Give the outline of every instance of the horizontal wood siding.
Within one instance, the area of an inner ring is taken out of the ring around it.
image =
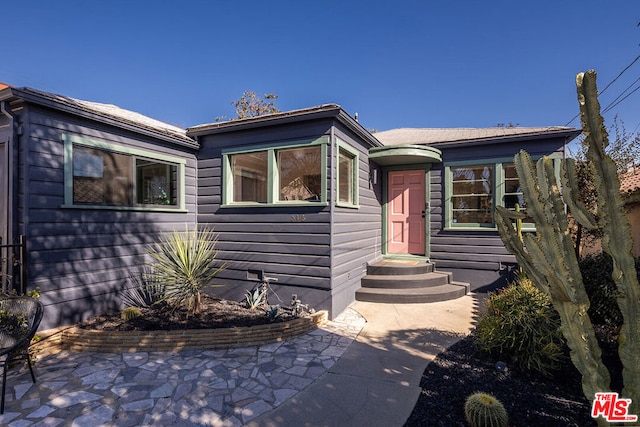
[[[212,227],[218,234],[219,261],[226,263],[226,267],[217,278],[222,287],[213,290],[216,294],[239,301],[257,283],[248,279],[249,270],[263,271],[266,276],[277,278],[271,285],[274,292],[288,305],[294,293],[317,309],[328,309],[331,285],[330,220],[330,210],[328,206],[282,206],[222,207],[222,149],[249,149],[258,145],[278,143],[286,144],[295,140],[319,138],[330,133],[331,119],[299,124],[276,126],[253,130],[232,132],[199,137],[201,148],[198,154],[198,222],[200,227]],[[282,303],[270,292],[270,303]]]
[[[444,164],[434,164],[430,172],[431,186],[430,212],[431,258],[440,269],[454,271],[454,279],[462,279],[471,278],[473,287],[485,286],[498,279],[516,262],[514,257],[505,249],[497,231],[444,230],[444,205],[445,201],[444,186]],[[534,156],[557,154],[562,155],[564,149],[563,140],[555,139],[541,139],[515,143],[473,144],[463,144],[453,147],[441,147],[444,163],[456,161],[477,161],[480,165],[484,159],[511,158],[522,149]],[[464,270],[474,271],[477,273],[456,273]]]
[[[332,243],[332,277],[333,313],[338,314],[349,304],[355,300],[355,292],[360,286],[360,278],[366,274],[366,264],[381,257],[382,238],[381,233],[381,208],[382,192],[381,187],[382,173],[378,170],[378,182],[374,185],[370,178],[370,169],[379,167],[374,163],[370,163],[368,156],[369,147],[341,126],[337,126],[335,130],[335,136],[359,152],[359,208],[333,207]],[[331,200],[336,200],[337,190],[335,185]],[[333,152],[334,164],[337,164],[337,153]]]
[[[176,229],[183,230],[186,226],[195,227],[196,177],[196,154],[161,141],[75,117],[39,108],[30,108],[21,111],[24,133],[20,140],[20,149],[27,161],[26,166],[20,170],[20,207],[19,214],[22,219],[20,233],[26,235],[28,248],[28,289],[40,288],[41,298],[45,306],[44,328],[78,322],[94,314],[120,308],[121,302],[117,295],[123,288],[131,285],[130,277],[140,271],[146,260],[146,246],[157,240],[162,233]],[[63,133],[188,159],[185,170],[186,207],[188,212],[164,212],[61,208],[64,203],[64,182]]]

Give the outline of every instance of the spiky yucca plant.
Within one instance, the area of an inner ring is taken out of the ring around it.
[[[149,265],[149,282],[162,288],[164,294],[160,301],[166,302],[174,309],[185,306],[191,315],[200,312],[201,291],[206,286],[221,286],[211,283],[215,275],[225,268],[225,264],[215,268],[213,264],[219,251],[216,249],[217,235],[211,229],[189,230],[188,225],[184,232],[175,231],[162,235],[158,243],[148,247],[148,254],[154,259]]]

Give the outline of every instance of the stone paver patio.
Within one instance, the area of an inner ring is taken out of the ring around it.
[[[364,326],[366,320],[350,307],[334,320],[311,332],[282,342],[249,347],[221,350],[191,350],[169,353],[154,352],[110,353],[64,352],[38,355],[35,368],[37,383],[32,383],[26,367],[11,369],[8,374],[5,413],[0,416],[0,424],[12,427],[43,426],[149,426],[153,425],[204,426],[240,426],[277,407],[307,387],[334,365]]]

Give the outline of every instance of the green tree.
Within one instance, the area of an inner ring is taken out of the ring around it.
[[[605,152],[614,162],[620,176],[635,164],[636,159],[640,158],[640,135],[627,132],[623,122],[615,116],[607,134],[616,135],[605,148]],[[588,144],[583,136],[576,152],[571,154],[576,160],[576,171],[580,191],[579,195],[580,199],[595,218],[600,218],[597,209],[597,193],[594,182],[594,172],[592,163],[587,156]],[[583,243],[593,243],[602,237],[602,229],[587,230],[577,223],[574,227],[574,235],[576,254],[580,256],[580,249]]]
[[[270,93],[266,94],[265,93],[261,99],[254,91],[244,91],[242,96],[238,99],[231,102],[235,109],[237,115],[233,120],[260,116],[277,113],[281,111],[275,106],[275,102],[278,98],[278,95]],[[214,120],[217,122],[230,120],[229,117],[225,115],[221,116],[217,116]]]
[[[230,102],[234,105],[238,119],[261,116],[281,112],[275,105],[275,101],[278,99],[278,95],[269,93],[260,98],[255,92],[249,91],[244,91],[244,92],[240,99]]]

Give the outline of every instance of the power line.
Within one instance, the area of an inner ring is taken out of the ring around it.
[[[612,81],[607,84],[603,90],[598,92],[598,96],[599,95],[603,93],[616,81],[634,64],[640,59],[640,55],[639,55],[624,68]],[[569,126],[576,118],[578,118],[580,113],[578,113],[570,119],[565,125],[565,126]],[[627,95],[621,100],[620,101],[624,100],[629,96]],[[629,95],[634,92],[636,90],[632,91]],[[619,104],[619,102],[616,104],[615,105]],[[628,88],[624,90],[626,91]]]
[[[617,102],[614,104],[612,104],[603,111],[603,114],[606,113],[619,104],[624,100],[634,93],[640,89],[640,86],[639,86],[622,98]]]
[[[599,94],[602,94],[619,78],[636,62],[640,59],[640,55],[638,55],[634,60],[617,75],[602,91],[599,91]]]
[[[605,113],[609,111],[615,106],[619,104],[622,100],[626,99],[629,95],[637,90],[637,88],[632,91],[632,92],[620,99],[625,93],[639,81],[640,81],[640,77],[637,79],[626,88],[612,101],[603,109],[603,113]]]

